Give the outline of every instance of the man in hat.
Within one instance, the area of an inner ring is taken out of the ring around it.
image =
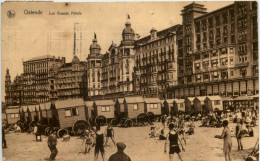
[[[58,153],[57,146],[56,148],[57,144],[57,138],[55,132],[55,131],[54,129],[51,135],[49,135],[48,140],[48,146],[51,152],[51,154],[49,160],[52,161],[53,161]]]
[[[123,152],[126,147],[126,145],[124,143],[120,142],[119,141],[116,145],[118,150],[117,153],[113,154],[114,155],[111,155],[108,161],[131,161],[130,157]]]

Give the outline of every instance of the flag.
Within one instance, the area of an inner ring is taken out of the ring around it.
[[[96,39],[96,33],[94,31],[94,39]]]
[[[130,19],[130,15],[128,14],[127,13],[128,19]]]

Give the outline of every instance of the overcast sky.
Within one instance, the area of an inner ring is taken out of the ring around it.
[[[187,1],[185,2],[124,2],[116,3],[112,2],[100,3],[69,3],[67,7],[65,3],[37,2],[38,3],[24,2],[18,3],[10,2],[2,4],[2,68],[2,100],[4,97],[4,84],[6,68],[9,68],[12,81],[17,74],[21,74],[23,70],[22,62],[37,56],[48,55],[61,56],[65,56],[68,63],[72,60],[73,52],[73,27],[75,22],[79,23],[82,27],[82,53],[78,55],[81,60],[85,60],[89,52],[89,46],[91,45],[94,33],[94,31],[97,35],[98,42],[101,46],[102,55],[107,51],[112,41],[119,45],[122,38],[122,30],[124,29],[128,13],[130,16],[130,20],[134,31],[143,37],[149,35],[150,29],[154,26],[158,31],[174,25],[182,23],[181,11],[183,7],[191,3]],[[227,2],[195,2],[205,5],[208,12],[218,9],[232,3],[231,1]],[[25,10],[32,11],[42,10],[42,15],[33,15],[25,14]],[[57,15],[58,12],[81,12],[81,15]],[[11,18],[6,17],[9,10],[15,11],[15,17]],[[49,12],[55,13],[56,15],[49,15]]]

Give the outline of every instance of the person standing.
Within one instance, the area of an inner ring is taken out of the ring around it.
[[[238,146],[238,151],[243,150],[243,147],[241,139],[242,141],[242,135],[241,131],[242,133],[242,128],[243,120],[241,119],[242,120],[238,119],[237,122],[236,131],[236,135]]]
[[[231,132],[228,126],[228,121],[226,120],[223,121],[223,127],[224,127],[221,137],[220,135],[220,139],[224,139],[223,150],[223,151],[225,154],[225,161],[231,161],[230,153],[232,148]]]
[[[36,124],[33,128],[33,133],[35,134],[36,142],[38,142],[37,135],[38,128]]]
[[[105,161],[105,157],[104,144],[104,135],[100,130],[100,126],[97,126],[96,129],[96,137],[95,148],[94,157],[94,161],[96,161],[98,158],[99,152],[101,152],[101,154],[103,161]]]
[[[3,125],[2,130],[2,148],[7,148],[7,145],[5,137],[5,127]]]
[[[120,142],[119,142],[115,145],[117,145],[117,151],[118,149],[117,153],[114,154],[110,156],[109,160],[107,161],[131,161],[130,157],[124,153],[124,148],[125,150],[126,146],[124,143]]]
[[[178,156],[181,161],[183,161],[180,155],[181,149],[180,151],[179,143],[181,146],[183,151],[185,151],[185,149],[184,149],[178,136],[177,129],[176,131],[177,126],[173,124],[169,124],[169,130],[170,130],[166,137],[165,147],[164,148],[164,152],[166,153],[168,143],[169,145],[169,153],[170,161],[173,161],[174,155],[174,153],[177,153]]]
[[[49,134],[48,141],[48,146],[51,152],[50,157],[50,159],[48,160],[52,161],[54,160],[58,153],[57,146],[56,148],[57,144],[57,139],[54,129],[51,134],[50,136]]]
[[[114,129],[112,128],[110,123],[109,123],[107,128],[106,137],[106,141],[105,145],[107,146],[108,139],[111,138],[111,139],[114,144],[115,145],[116,145],[114,139]]]

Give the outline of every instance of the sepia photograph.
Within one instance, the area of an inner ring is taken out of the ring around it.
[[[258,1],[188,1],[90,2],[43,2],[6,1],[1,3],[1,73],[2,161],[81,161],[85,160],[96,161],[259,161],[259,99],[258,34]]]

